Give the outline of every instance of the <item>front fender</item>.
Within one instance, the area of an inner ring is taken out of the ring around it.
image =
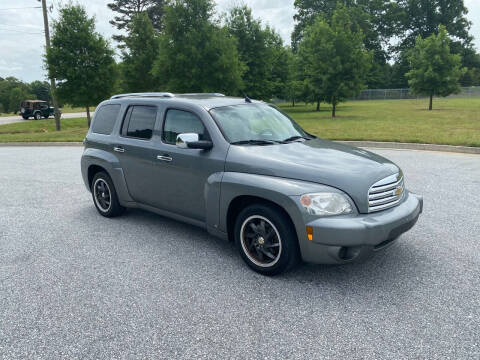
[[[229,207],[233,200],[240,196],[252,196],[264,199],[274,203],[283,208],[290,217],[294,225],[299,239],[303,238],[305,223],[299,207],[296,203],[293,197],[308,193],[326,191],[329,187],[319,184],[284,178],[246,173],[230,172],[225,172],[222,179],[219,209],[220,214],[218,228],[223,232],[227,233],[227,216]],[[302,241],[300,241],[300,246],[302,249]]]

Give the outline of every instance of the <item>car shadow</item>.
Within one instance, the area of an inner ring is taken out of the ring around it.
[[[345,295],[352,294],[367,294],[378,288],[385,290],[407,286],[405,281],[409,279],[413,281],[423,272],[423,267],[428,265],[420,260],[415,251],[409,247],[408,234],[401,237],[391,246],[363,262],[338,265],[318,265],[301,263],[289,272],[272,277],[263,276],[252,271],[242,261],[233,243],[219,239],[209,234],[203,229],[156,214],[138,209],[128,209],[124,215],[118,218],[106,220],[113,221],[122,227],[122,232],[129,231],[135,231],[135,227],[148,227],[152,233],[161,235],[135,240],[147,242],[154,247],[160,245],[160,240],[170,242],[172,246],[183,250],[173,255],[183,259],[191,268],[185,271],[206,271],[217,272],[228,268],[229,273],[236,272],[235,281],[244,282],[246,287],[251,280],[263,285],[269,283],[278,286],[287,283],[291,285],[327,288],[333,287],[342,291]],[[87,216],[96,216],[103,220],[92,206],[78,211]],[[167,238],[162,238],[161,233],[180,235]],[[201,269],[195,269],[195,265],[198,264],[199,258],[203,261]],[[209,259],[216,259],[215,262],[207,263]],[[225,275],[224,281],[228,280]]]

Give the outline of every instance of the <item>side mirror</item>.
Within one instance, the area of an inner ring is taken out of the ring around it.
[[[184,149],[188,148],[191,149],[200,149],[207,150],[213,148],[213,142],[204,140],[199,140],[199,135],[195,133],[183,133],[178,135],[177,134],[176,143],[176,147]]]

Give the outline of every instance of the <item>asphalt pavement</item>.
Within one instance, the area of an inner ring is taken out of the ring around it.
[[[404,170],[407,188],[424,196],[424,212],[415,227],[390,248],[364,263],[341,266],[302,265],[286,275],[269,278],[254,273],[245,266],[232,245],[212,237],[200,229],[144,211],[132,210],[117,219],[106,219],[98,215],[81,179],[79,159],[82,151],[81,147],[0,147],[0,359],[136,358],[301,359],[341,358],[350,359],[480,359],[480,156],[474,155],[396,150],[374,150],[399,164]]]
[[[20,115],[16,115],[14,116],[8,116],[0,117],[0,125],[12,123],[34,121],[36,121],[31,118],[27,120],[23,119]],[[61,119],[65,119],[83,117],[87,117],[87,116],[86,112],[79,112],[77,113],[62,113],[61,115]],[[94,112],[91,112],[92,117]],[[50,119],[53,119],[53,116],[51,116]]]

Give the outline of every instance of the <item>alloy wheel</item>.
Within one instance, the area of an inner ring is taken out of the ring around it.
[[[95,181],[93,188],[94,190],[94,197],[97,207],[103,212],[108,212],[111,207],[111,192],[108,183],[104,179],[100,178]]]
[[[280,258],[282,247],[281,239],[278,230],[272,222],[263,216],[254,215],[247,218],[243,223],[241,227],[240,234],[241,246],[246,256],[256,265],[262,267],[270,267],[276,264]]]

